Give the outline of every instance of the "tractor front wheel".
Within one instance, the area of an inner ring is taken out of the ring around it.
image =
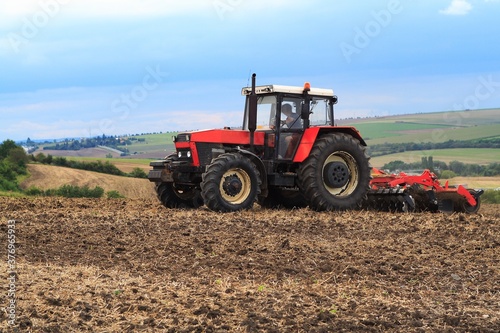
[[[202,175],[201,192],[203,198],[206,206],[213,211],[224,212],[236,211],[251,208],[260,193],[260,175],[254,163],[246,157],[237,153],[222,154],[215,158],[209,166],[207,166],[206,172]]]
[[[365,152],[365,147],[360,142],[349,135],[342,133],[335,133],[321,136],[314,145],[309,156],[299,168],[298,177],[299,186],[311,209],[318,211],[344,210],[348,209],[359,208],[366,196],[369,189],[369,184],[371,176],[371,170],[368,157]]]
[[[163,205],[167,208],[197,208],[203,205],[203,200],[198,190],[193,189],[185,190],[187,189],[181,190],[176,188],[174,183],[157,183],[156,190],[158,198]]]

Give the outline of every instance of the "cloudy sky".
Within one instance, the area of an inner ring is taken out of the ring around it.
[[[8,138],[17,140],[74,137],[193,129],[240,125],[244,98],[240,95],[241,87],[246,86],[252,72],[257,73],[257,84],[302,85],[306,80],[316,87],[333,88],[338,96],[337,117],[342,118],[479,108],[500,107],[500,53],[498,16],[500,5],[499,0],[433,0],[423,1],[383,0],[354,1],[348,0],[181,0],[0,0],[0,141]]]

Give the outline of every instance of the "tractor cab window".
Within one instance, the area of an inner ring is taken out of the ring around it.
[[[276,96],[259,96],[257,104],[257,130],[269,130],[273,128],[275,122],[276,112],[277,107],[276,106],[277,101]],[[243,128],[244,129],[248,130],[248,103],[247,103]]]
[[[326,125],[330,123],[330,119],[329,119],[331,103],[330,99],[327,99],[319,97],[313,97],[310,104],[310,125],[315,126]]]
[[[278,159],[292,159],[294,153],[299,143],[302,133],[303,121],[301,117],[301,108],[303,104],[303,99],[287,95],[284,96],[281,104],[280,125],[278,153]]]
[[[281,105],[281,113],[280,117],[282,129],[293,129],[302,128],[302,122],[300,108],[301,103],[300,102],[301,100],[285,98]]]

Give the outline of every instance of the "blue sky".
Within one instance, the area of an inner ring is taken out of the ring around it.
[[[0,141],[9,138],[14,140],[56,138],[183,130],[241,125],[244,98],[240,95],[241,87],[247,85],[250,73],[257,73],[257,84],[302,85],[306,80],[316,87],[333,88],[340,99],[336,109],[338,118],[357,117],[481,108],[500,107],[500,47],[498,41],[500,0],[377,1],[261,0],[193,0],[189,1],[149,0],[21,0],[0,2]]]

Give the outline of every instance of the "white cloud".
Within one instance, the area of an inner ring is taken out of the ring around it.
[[[212,10],[215,16],[216,11],[212,7],[212,2],[204,0],[176,1],[154,0],[108,0],[104,1],[98,0],[25,0],[21,1],[0,1],[0,28],[13,28],[21,25],[27,21],[32,23],[43,22],[48,18],[49,20],[57,16],[67,16],[76,17],[80,19],[91,17],[119,18],[172,16],[173,15],[195,13],[207,13],[208,10]]]
[[[447,15],[465,15],[469,13],[473,7],[472,6],[468,1],[464,0],[452,0],[451,4],[446,8],[446,9],[438,11],[442,14]]]
[[[17,16],[25,14],[30,12],[36,9],[37,5],[37,1],[31,1],[6,1],[0,2],[0,11],[2,14],[2,16]]]
[[[20,25],[26,21],[43,21],[46,17],[53,18],[59,15],[79,20],[87,18],[143,18],[185,15],[190,16],[204,16],[225,18],[226,14],[239,12],[248,15],[248,10],[259,11],[272,8],[287,8],[304,5],[302,0],[276,0],[271,3],[267,0],[238,1],[232,0],[191,0],[187,1],[171,0],[91,0],[24,0],[20,1],[2,0],[0,4],[0,28],[13,28]]]
[[[141,129],[151,131],[186,130],[221,128],[226,126],[235,127],[241,126],[243,122],[243,110],[221,112],[215,111],[181,110],[172,110],[174,111],[165,110],[164,112],[147,114],[147,116],[136,115],[132,115],[133,120],[136,125],[134,129],[130,128],[129,133],[137,132],[137,123],[140,122]],[[123,131],[120,133],[127,133],[127,131]],[[155,119],[153,122],[151,119]]]
[[[79,10],[81,15],[102,16],[135,16],[171,14],[182,12],[192,12],[206,9],[211,3],[204,0],[176,1],[154,0],[108,0],[104,1],[98,0],[32,0],[24,1],[3,1],[0,4],[0,11],[3,16],[21,16],[33,14],[38,10],[42,10],[46,12],[55,12],[63,8],[70,8],[75,10]]]
[[[14,140],[21,140],[28,136],[32,139],[50,139],[59,138],[82,137],[89,136],[85,130],[85,129],[96,125],[95,123],[86,121],[76,120],[59,120],[55,122],[48,123],[44,123],[28,120],[24,120],[19,122],[14,123],[5,129],[5,133]],[[26,134],[24,137],[21,133]]]
[[[68,8],[76,13],[96,17],[141,17],[156,16],[173,15],[181,13],[188,14],[207,10],[211,3],[204,0],[178,1],[152,0],[144,0],[140,1],[134,0],[108,0],[104,1],[98,0],[73,0],[68,4]]]

